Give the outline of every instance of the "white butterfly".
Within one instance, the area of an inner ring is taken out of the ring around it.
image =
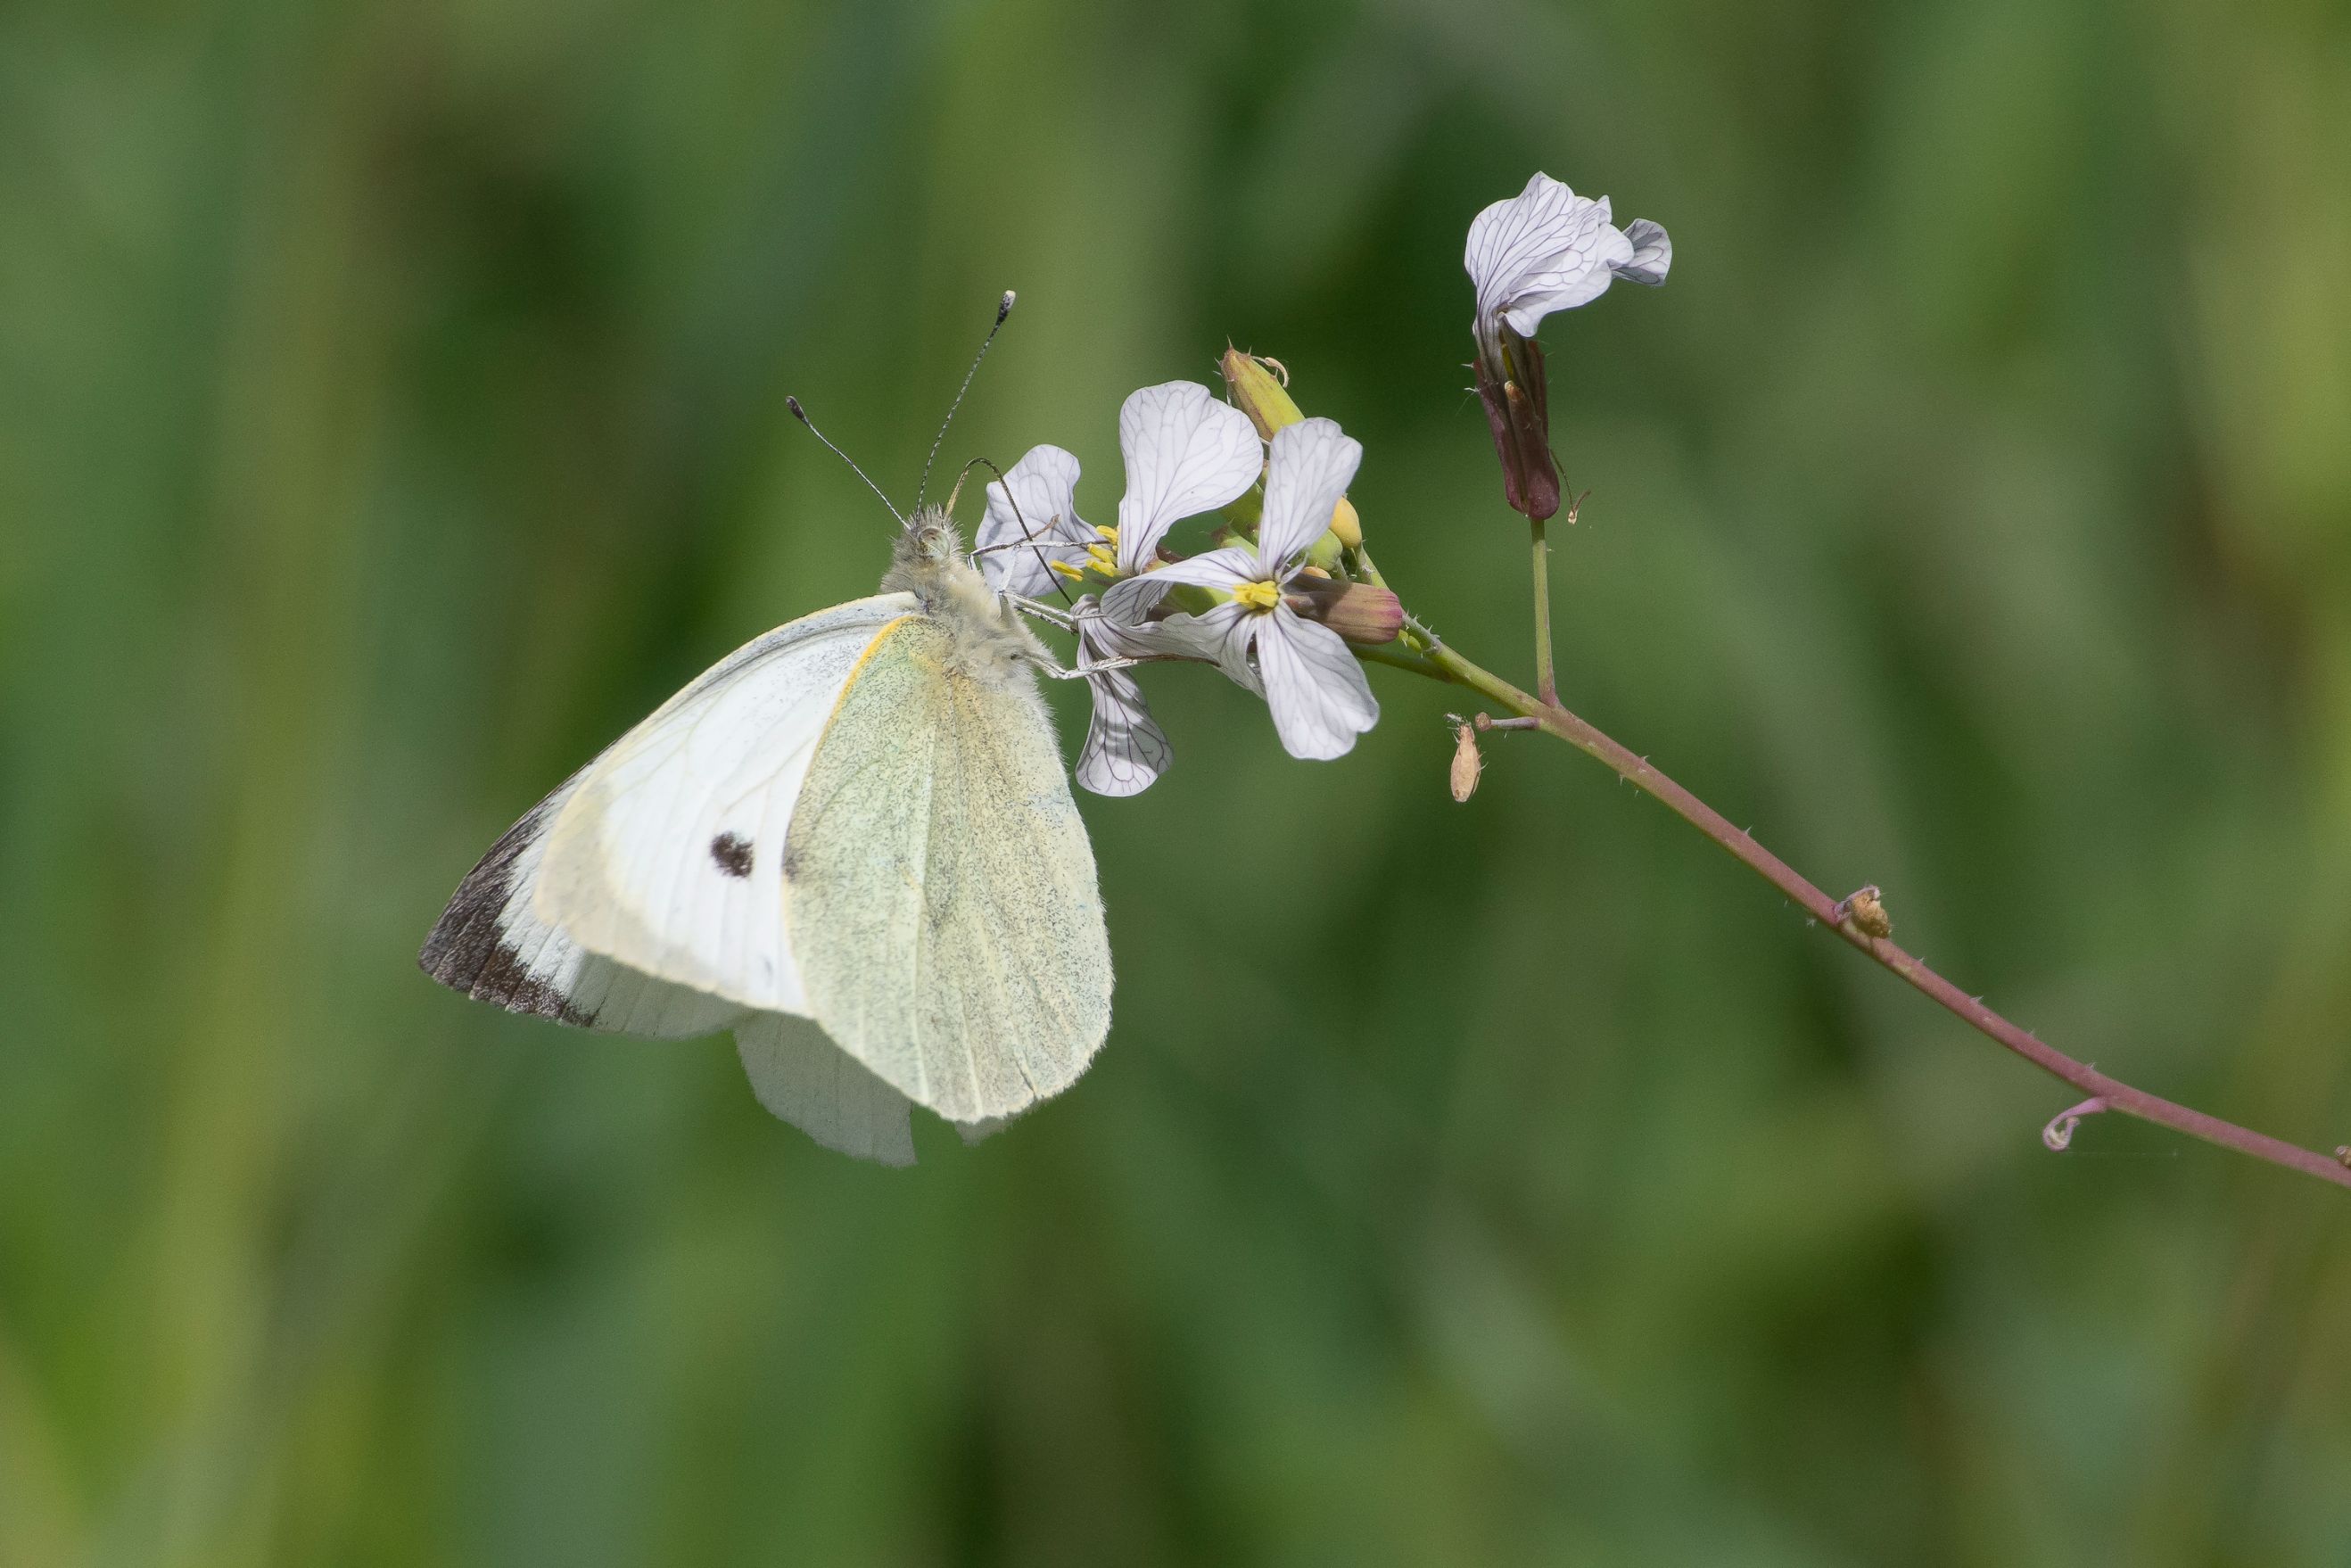
[[[908,1105],[922,1104],[976,1137],[1072,1083],[1108,1031],[1112,973],[1093,860],[1035,680],[1044,650],[966,559],[945,510],[919,508],[901,533],[882,593],[799,619],[745,645],[686,687],[523,817],[465,879],[422,951],[422,967],[449,987],[510,1009],[599,1030],[675,1039],[730,1029],[761,1103],[828,1147],[899,1166],[914,1160]]]

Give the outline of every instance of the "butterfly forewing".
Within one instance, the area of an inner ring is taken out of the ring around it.
[[[806,617],[748,644],[686,688],[591,764],[549,823],[533,909],[580,946],[658,978],[755,1009],[805,1013],[807,1009],[787,922],[779,873],[786,831],[811,756],[849,674],[878,631],[912,604],[906,595],[882,595]]]
[[[684,1038],[715,1032],[742,1012],[737,1005],[693,989],[666,983],[580,946],[565,931],[541,919],[533,910],[533,897],[543,857],[548,826],[569,800],[588,770],[583,768],[513,826],[464,880],[424,946],[419,963],[432,977],[464,994],[518,1012],[596,1030],[660,1038]]]

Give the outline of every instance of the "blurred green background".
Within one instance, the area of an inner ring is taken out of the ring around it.
[[[872,588],[887,520],[783,411],[788,391],[902,495],[1001,287],[1023,294],[946,455],[1072,446],[1091,516],[1115,511],[1117,400],[1139,384],[1210,374],[1227,338],[1286,360],[1301,400],[1366,443],[1357,501],[1384,570],[1457,645],[1524,678],[1524,549],[1468,383],[1467,220],[1541,168],[1672,230],[1674,277],[1552,321],[1552,407],[1569,480],[1594,496],[1557,564],[1565,695],[1833,890],[1883,883],[1903,940],[2030,1027],[2131,1080],[2313,1145],[2351,1141],[2351,25],[2341,5],[1427,0],[1282,4],[15,0],[0,18],[0,1561],[23,1565],[908,1563],[2340,1564],[2351,1560],[2351,1213],[2339,1192],[2142,1127],[2094,1121],[2059,1158],[2034,1134],[2071,1097],[1831,940],[1701,839],[1563,746],[1509,737],[1469,807],[1446,798],[1447,691],[1375,670],[1384,722],[1336,765],[1282,757],[1261,706],[1204,670],[1148,673],[1178,766],[1140,800],[1088,800],[1121,978],[1110,1046],[1072,1093],[973,1152],[929,1123],[909,1173],[826,1155],[757,1107],[725,1040],[650,1046],[507,1017],[430,985],[413,955],[455,882],[510,819],[688,676],[760,629]]]

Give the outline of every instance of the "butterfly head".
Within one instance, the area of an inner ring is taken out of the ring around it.
[[[988,587],[983,576],[963,557],[959,531],[943,507],[919,507],[907,521],[893,547],[892,569],[881,583],[884,591],[905,591],[914,596],[925,613],[946,626],[954,637],[953,664],[962,673],[990,684],[1018,683],[1033,686],[1032,668],[1045,654],[1015,612]]]
[[[906,521],[893,548],[893,574],[914,576],[940,573],[949,564],[962,561],[960,531],[944,507],[930,506],[917,507]]]

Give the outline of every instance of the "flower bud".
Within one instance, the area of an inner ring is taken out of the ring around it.
[[[1350,643],[1372,647],[1395,641],[1402,628],[1404,614],[1399,599],[1392,591],[1366,584],[1343,582],[1309,573],[1302,573],[1290,582],[1285,592],[1292,607],[1307,618],[1321,621]]]
[[[1541,346],[1496,321],[1489,332],[1481,333],[1475,368],[1476,385],[1503,471],[1508,505],[1532,519],[1545,520],[1559,511],[1562,486],[1549,444],[1546,378]]]
[[[1303,414],[1286,391],[1287,371],[1278,379],[1268,364],[1279,364],[1229,347],[1219,362],[1231,403],[1249,417],[1261,438],[1270,442],[1277,431],[1302,420]]]
[[[1278,430],[1301,422],[1304,415],[1287,390],[1287,371],[1280,362],[1229,348],[1219,362],[1231,402],[1249,417],[1261,438],[1270,441]],[[1329,529],[1341,548],[1357,548],[1364,542],[1360,517],[1349,499],[1343,496],[1335,507]],[[1255,515],[1244,517],[1228,507],[1226,515],[1245,531],[1254,528]]]
[[[1342,496],[1334,509],[1330,530],[1343,547],[1357,548],[1363,544],[1363,533],[1359,516],[1348,497]]]

